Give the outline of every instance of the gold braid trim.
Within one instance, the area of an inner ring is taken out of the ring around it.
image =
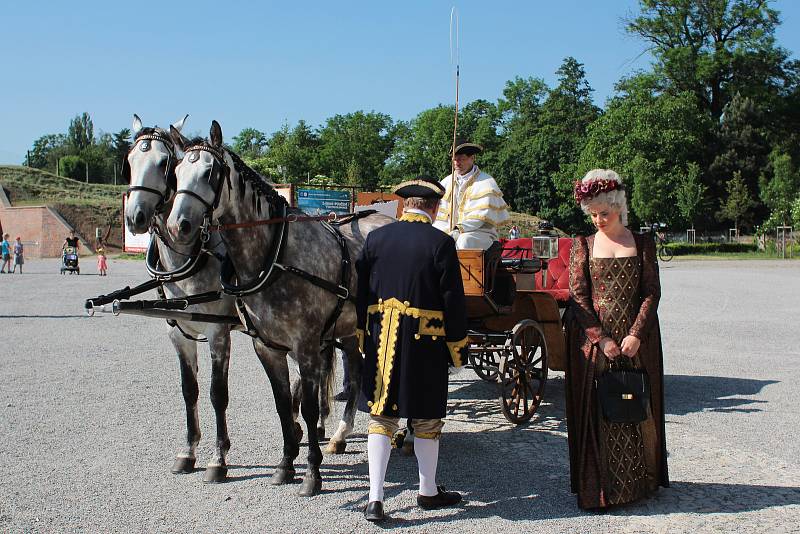
[[[400,319],[398,310],[390,308],[382,317],[378,351],[378,367],[376,377],[374,394],[370,412],[373,415],[380,415],[383,411],[388,398],[391,375],[393,367],[397,341],[397,334],[400,323]]]
[[[449,350],[455,367],[461,367],[464,363],[460,351],[467,345],[468,341],[468,337],[466,337],[461,340],[453,342],[446,342]]]
[[[429,224],[432,222],[427,216],[421,214],[411,213],[404,213],[399,220],[403,222],[417,222]]]
[[[490,211],[495,211],[499,212],[508,210],[506,205],[498,207],[493,206],[490,204],[486,203],[479,205],[470,207],[469,209],[464,210],[463,214],[467,215],[471,213],[485,210]]]
[[[358,348],[360,353],[364,354],[365,330],[361,329],[357,329],[356,331],[356,335],[358,342]]]
[[[477,200],[485,197],[489,197],[494,196],[503,199],[502,193],[491,188],[489,190],[482,192],[477,192],[473,195],[469,195],[466,199],[467,201],[472,200]]]

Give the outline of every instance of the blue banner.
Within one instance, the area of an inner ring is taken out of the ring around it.
[[[345,214],[350,212],[351,199],[349,191],[307,189],[297,189],[297,207],[307,214],[312,215],[325,215],[332,212],[338,214]]]

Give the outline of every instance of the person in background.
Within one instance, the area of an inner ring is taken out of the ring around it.
[[[24,248],[20,236],[17,236],[15,242],[13,246],[14,258],[14,265],[12,271],[12,273],[16,271],[17,265],[19,267],[21,275],[23,271],[24,259]]]
[[[2,265],[0,265],[0,273],[5,274],[6,272],[6,266],[8,266],[8,273],[11,273],[11,251],[10,244],[8,241],[10,235],[6,233],[3,237],[3,239],[0,243],[0,254],[2,258]]]
[[[520,237],[520,233],[519,229],[517,225],[513,225],[510,230],[509,233],[509,239],[514,240],[514,239],[518,239]]]
[[[79,238],[75,236],[75,232],[72,229],[69,236],[65,238],[65,240],[62,246],[62,250],[66,249],[67,247],[71,247],[75,249],[75,253],[78,254]]]
[[[107,260],[105,254],[105,246],[102,238],[99,237],[96,245],[95,250],[97,254],[97,266],[100,276],[107,276]]]
[[[480,145],[460,140],[454,150],[453,159],[454,174],[449,175],[442,180],[441,184],[445,191],[433,226],[447,233],[455,240],[457,249],[489,249],[498,239],[498,227],[510,219],[502,192],[493,177],[479,169],[475,162],[476,155],[483,151]]]

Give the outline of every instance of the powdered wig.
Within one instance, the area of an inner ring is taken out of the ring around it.
[[[621,222],[624,226],[628,226],[628,211],[626,195],[624,188],[608,191],[604,191],[580,201],[580,208],[588,215],[591,206],[597,204],[606,204],[620,212]],[[614,181],[621,185],[623,184],[622,178],[614,171],[609,169],[592,169],[581,180],[580,184],[588,185],[599,180],[606,181]]]

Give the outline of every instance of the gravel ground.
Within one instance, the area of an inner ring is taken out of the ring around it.
[[[112,260],[108,277],[59,275],[57,260],[28,261],[25,275],[0,275],[0,459],[0,532],[366,532],[380,529],[365,522],[361,514],[368,488],[365,434],[355,434],[345,455],[325,457],[323,494],[307,500],[296,496],[298,486],[271,487],[267,482],[280,455],[280,431],[268,382],[244,335],[235,333],[230,371],[230,482],[218,485],[202,485],[202,469],[190,475],[171,476],[169,469],[186,431],[178,367],[163,321],[132,316],[82,315],[82,300],[146,278],[141,262]],[[673,262],[662,267],[663,300],[660,308],[666,361],[667,426],[672,486],[648,501],[603,514],[583,513],[570,493],[562,378],[557,372],[548,384],[547,401],[529,426],[512,427],[501,417],[494,387],[467,370],[453,376],[447,424],[441,447],[439,482],[465,493],[465,505],[451,510],[426,512],[416,508],[416,461],[394,453],[387,476],[386,506],[393,519],[382,528],[399,531],[520,532],[582,532],[612,530],[631,532],[800,532],[800,440],[796,439],[800,398],[800,350],[796,344],[800,312],[800,261],[717,261],[713,262]],[[212,451],[214,420],[208,396],[210,364],[206,348],[201,349],[201,418],[204,437],[198,450],[198,466],[204,466]],[[303,447],[297,466],[302,475],[306,453]],[[364,431],[366,418],[359,413],[357,430]],[[84,271],[94,272],[92,259],[85,258]]]

